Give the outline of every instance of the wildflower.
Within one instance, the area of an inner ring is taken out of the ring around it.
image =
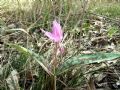
[[[61,28],[61,25],[55,20],[53,21],[52,32],[50,32],[42,30],[43,33],[50,39],[55,43],[57,43],[58,47],[60,52],[63,53],[64,51],[63,45],[62,47],[61,44],[60,44],[63,38],[63,32]]]
[[[59,23],[55,20],[53,21],[52,32],[49,32],[42,30],[42,33],[43,31],[45,35],[50,39],[55,42],[61,42],[63,38],[63,32]]]

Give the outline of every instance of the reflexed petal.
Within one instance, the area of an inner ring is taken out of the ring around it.
[[[61,41],[63,37],[63,32],[62,32],[60,24],[56,22],[58,21],[55,20],[53,21],[52,34],[54,34],[55,37],[60,39],[58,40]]]
[[[54,40],[54,37],[52,33],[42,30],[41,30],[49,39]]]
[[[55,42],[61,42],[61,41],[63,38],[63,32],[59,23],[55,20],[53,21],[52,32],[48,32],[43,30],[41,30],[48,38],[49,36],[49,39],[53,40]]]
[[[54,42],[60,42],[61,41],[59,37],[54,36]]]
[[[53,34],[49,32],[45,32],[45,34],[49,39],[54,40],[54,38]]]

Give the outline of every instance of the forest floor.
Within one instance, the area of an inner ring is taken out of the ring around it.
[[[52,22],[55,18],[59,21],[64,31],[64,38],[62,43],[65,49],[63,55],[58,56],[61,67],[57,68],[60,70],[57,77],[57,90],[120,90],[120,1],[112,1],[107,0],[100,2],[101,0],[97,2],[95,0],[91,0],[91,2],[87,2],[80,0],[72,1],[66,0],[60,0],[56,1],[48,0],[49,1],[35,0],[33,3],[32,0],[25,1],[21,0],[6,0],[1,0],[0,3],[0,90],[51,90],[51,79],[46,72],[45,68],[41,68],[41,63],[42,62],[48,69],[49,65],[52,55],[52,50],[54,47],[52,42],[48,38],[44,36],[40,29],[42,29],[50,31],[51,29]],[[84,64],[79,62],[78,58],[84,59],[83,57],[88,58],[84,60]],[[30,51],[37,53],[32,56],[27,57],[30,52]],[[35,58],[40,58],[45,59],[39,63]],[[63,65],[66,68],[62,68],[62,62],[66,62]],[[70,63],[64,60],[73,61]],[[89,56],[83,56],[87,54]],[[39,56],[34,56],[35,55],[41,55]]]

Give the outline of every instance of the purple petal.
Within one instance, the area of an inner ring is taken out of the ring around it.
[[[42,30],[41,30],[49,39],[54,40],[54,37],[52,33]]]
[[[55,20],[53,22],[52,33],[57,40],[57,41],[61,41],[63,37],[63,32],[62,32],[60,24]]]
[[[45,33],[45,34],[49,39],[54,40],[54,37],[52,33],[48,32]]]
[[[55,20],[53,21],[52,32],[48,32],[43,30],[41,30],[45,35],[55,42],[61,42],[61,41],[63,38],[63,32],[59,23]]]

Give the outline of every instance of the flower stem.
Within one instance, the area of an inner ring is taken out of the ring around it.
[[[54,90],[56,90],[56,77],[55,73],[57,72],[55,72],[57,64],[57,55],[58,43],[55,43],[54,54],[54,59],[53,63],[54,61],[53,65],[53,69],[54,77],[53,75],[54,79],[53,77],[54,81]]]
[[[53,77],[54,81],[54,90],[56,90],[56,81],[55,70],[55,66],[54,69],[54,77],[53,75],[54,79]]]

